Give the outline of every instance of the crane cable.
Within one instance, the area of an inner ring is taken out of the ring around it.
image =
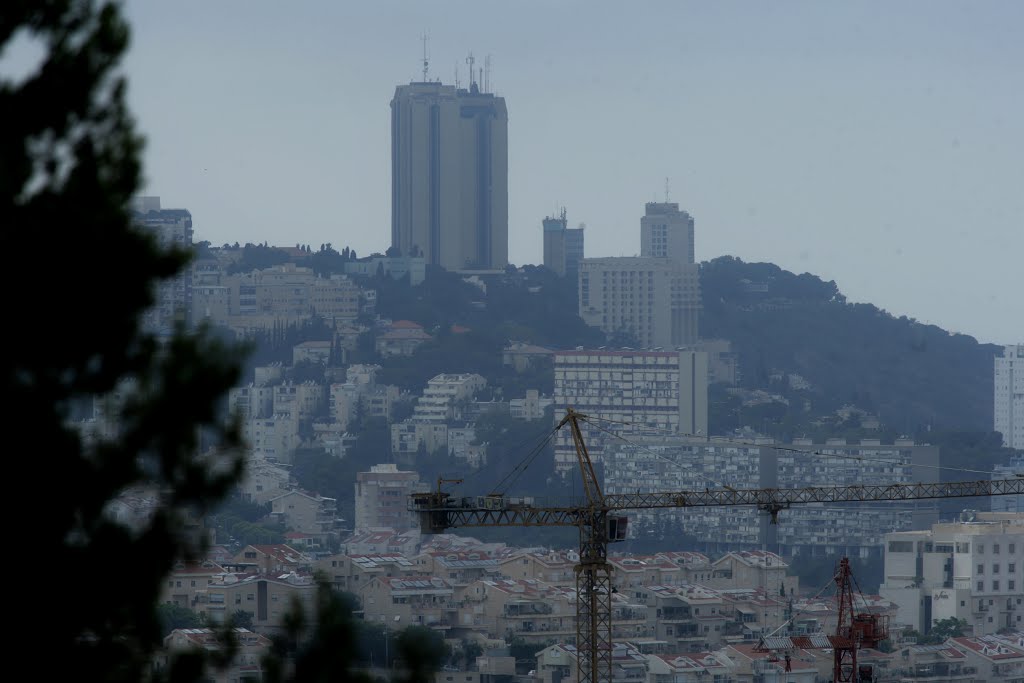
[[[545,434],[545,435],[518,464],[495,485],[494,492],[503,495],[522,475],[544,449],[554,436],[557,431],[557,427],[555,427]],[[517,450],[529,440],[528,438],[513,450]]]
[[[752,442],[730,439],[726,437],[716,437],[716,441],[711,443],[758,447],[809,455],[856,460],[868,462],[877,462],[890,465],[896,465],[901,464],[888,460],[861,456],[827,453],[817,450],[809,450],[774,444],[760,444]],[[594,415],[587,415],[586,418],[607,422],[640,427],[660,432],[668,435],[710,439],[708,436],[699,434],[680,434],[671,432],[665,429],[644,424],[606,418]],[[909,463],[908,466],[961,472],[991,476],[993,472],[971,469],[946,466]]]

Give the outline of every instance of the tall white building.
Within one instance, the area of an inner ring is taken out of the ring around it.
[[[992,634],[1004,628],[1024,629],[1024,513],[964,513],[962,521],[933,524],[930,530],[889,533],[885,537],[884,581],[879,594],[899,605],[896,621],[926,634],[937,620],[952,618],[965,619],[972,628],[974,636]]]
[[[708,398],[708,356],[706,352],[688,351],[675,352],[576,350],[554,353],[554,395],[555,419],[560,421],[566,408],[571,407],[594,418],[604,431],[582,424],[581,428],[591,459],[599,462],[612,437],[608,433],[639,434],[644,432],[682,434],[707,434]],[[563,471],[576,467],[575,449],[568,430],[559,430],[555,444],[556,468]]]
[[[993,469],[992,480],[998,480],[1009,479],[1018,476],[1024,476],[1024,453],[1018,453],[1010,458],[1007,463],[996,465]],[[991,496],[991,512],[1009,512],[1024,513],[1024,494],[1011,495]]]
[[[1024,344],[1005,346],[1002,357],[996,357],[994,361],[994,430],[1002,434],[1004,446],[1017,449],[1024,449]]]

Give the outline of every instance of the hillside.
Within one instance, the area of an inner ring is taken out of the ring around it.
[[[998,346],[978,343],[973,337],[957,334],[904,317],[896,317],[870,304],[850,304],[834,284],[806,273],[799,276],[768,263],[747,263],[732,257],[723,257],[701,264],[701,279],[704,297],[703,336],[731,339],[740,359],[744,387],[768,387],[774,370],[801,375],[812,387],[804,393],[818,415],[850,403],[879,415],[884,423],[906,433],[933,428],[991,431],[993,404],[993,358],[1000,350]]]

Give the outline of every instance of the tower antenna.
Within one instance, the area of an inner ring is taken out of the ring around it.
[[[486,55],[484,62],[484,73],[483,92],[491,92],[490,82],[491,62],[491,55]]]
[[[429,37],[425,31],[421,37],[423,48],[423,57],[422,61],[423,75],[423,82],[428,82],[429,61],[428,52],[428,43]]]
[[[460,85],[459,80],[459,64],[456,60],[455,65],[454,75],[455,83],[455,87],[457,91]]]
[[[669,202],[669,179],[667,176],[665,179],[665,203],[668,204]]]
[[[474,67],[475,60],[471,51],[466,59],[466,62],[469,66],[470,79],[469,86],[471,90],[474,84],[474,80],[475,76]]]

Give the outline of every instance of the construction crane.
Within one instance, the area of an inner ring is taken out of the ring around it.
[[[832,580],[836,588],[836,604],[837,622],[835,635],[785,636],[769,635],[761,638],[755,650],[770,653],[769,661],[778,661],[778,653],[783,651],[785,661],[784,668],[787,672],[791,670],[791,652],[797,649],[831,649],[833,653],[833,683],[869,683],[874,680],[873,669],[869,664],[857,664],[858,653],[861,648],[877,648],[880,643],[888,638],[888,617],[868,612],[856,612],[854,604],[854,581],[848,558],[842,557]]]
[[[610,683],[612,674],[612,567],[608,560],[608,545],[626,539],[628,517],[619,513],[629,510],[710,506],[753,506],[770,514],[774,523],[779,512],[796,504],[914,500],[1020,494],[1024,493],[1024,478],[959,482],[825,487],[709,490],[604,495],[583,438],[579,423],[588,417],[570,408],[555,429],[570,428],[582,479],[585,501],[562,506],[537,506],[531,497],[512,498],[499,494],[458,498],[443,490],[440,479],[436,491],[411,494],[410,508],[418,513],[423,533],[440,533],[448,529],[464,527],[508,527],[553,526],[577,527],[579,531],[579,560],[576,567],[578,683]]]

